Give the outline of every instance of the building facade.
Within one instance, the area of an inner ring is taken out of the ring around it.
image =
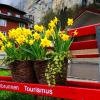
[[[0,31],[4,33],[5,34],[7,34],[8,31],[13,28],[22,27],[26,27],[27,29],[28,25],[29,20],[25,18],[24,17],[24,16],[26,13],[11,6],[3,4],[0,4]]]

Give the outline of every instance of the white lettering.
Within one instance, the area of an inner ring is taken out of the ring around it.
[[[25,91],[29,92],[33,92],[45,94],[49,94],[52,95],[53,94],[53,90],[49,89],[37,88],[38,87],[33,88],[28,86],[24,86]]]
[[[19,86],[12,85],[8,85],[0,84],[0,88],[8,89],[19,90]]]
[[[25,91],[29,91],[27,89],[27,86],[24,86]]]
[[[49,91],[52,96],[53,92],[53,91],[51,90]]]

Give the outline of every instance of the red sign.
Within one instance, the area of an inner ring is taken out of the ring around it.
[[[74,96],[73,91],[74,93],[73,89],[71,90],[71,87],[64,88],[66,87],[62,86],[50,86],[38,84],[31,84],[23,83],[9,82],[0,82],[0,90],[5,90],[18,92],[32,94],[34,95],[35,93],[37,95],[48,96],[60,98],[71,98],[69,97],[73,98],[76,98],[74,97],[76,94]],[[73,97],[72,97],[70,92],[69,94],[68,91],[72,90],[70,91],[72,91]]]
[[[61,98],[68,98],[73,100],[99,100],[100,98],[100,89],[96,89],[82,88],[78,87],[62,86],[52,86],[37,84],[29,84],[25,83],[9,82],[5,82],[1,81],[0,84],[0,90],[6,90],[10,91],[19,92],[23,93],[36,95],[47,96]],[[97,98],[98,96],[98,99]]]

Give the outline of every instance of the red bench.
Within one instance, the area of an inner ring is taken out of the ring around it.
[[[12,80],[12,77],[5,77],[1,76],[0,79],[0,90],[4,90],[18,92],[29,94],[34,94],[32,95],[36,94],[37,95],[48,96],[60,98],[66,98],[74,100],[99,100],[100,98],[100,83],[98,82],[86,82],[70,80],[67,80],[68,84],[68,86],[51,86],[51,87],[47,85],[37,84],[31,84],[15,82],[8,82]],[[92,40],[76,42],[73,43],[70,49],[73,51],[76,50],[93,49],[97,49],[97,43],[95,39]],[[85,36],[93,35],[97,32],[95,30],[95,26],[96,26],[100,25],[100,24],[95,24],[97,25],[93,25],[85,27],[84,27],[77,29],[79,31],[79,35],[78,33],[77,37],[84,36],[85,33]],[[98,52],[94,53],[91,54],[91,52],[88,54],[80,54],[76,55],[78,54],[74,54],[78,52],[74,52],[74,53],[72,53],[74,58],[76,57],[77,58],[97,58],[99,57],[99,53]],[[70,30],[69,33],[70,34],[73,30]]]

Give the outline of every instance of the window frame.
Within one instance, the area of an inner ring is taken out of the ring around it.
[[[25,27],[25,23],[19,22],[19,27]],[[22,24],[23,24],[23,25],[22,26]]]
[[[21,18],[21,15],[19,14],[15,14],[15,17],[20,18]]]
[[[3,19],[0,19],[0,26],[6,27],[7,25],[7,20]]]

